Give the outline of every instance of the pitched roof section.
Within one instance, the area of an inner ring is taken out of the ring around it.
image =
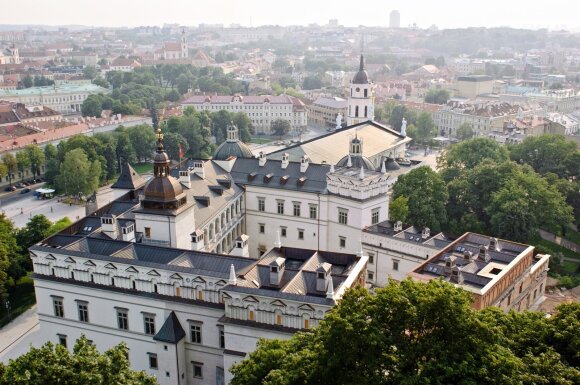
[[[163,325],[156,335],[152,338],[157,341],[170,343],[174,344],[178,343],[181,339],[185,337],[185,332],[180,323],[174,311],[172,311],[165,321]]]
[[[146,181],[142,176],[133,169],[129,163],[125,162],[122,166],[121,173],[118,179],[111,187],[111,188],[135,190],[143,187]]]

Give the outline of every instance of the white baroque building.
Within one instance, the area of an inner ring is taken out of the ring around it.
[[[361,53],[359,70],[355,75],[350,84],[350,92],[348,100],[347,126],[349,126],[375,119],[374,118],[374,96],[375,84],[369,79],[368,74],[365,68],[364,56]]]

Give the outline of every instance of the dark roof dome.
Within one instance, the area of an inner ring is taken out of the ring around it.
[[[213,157],[214,160],[226,160],[231,157],[242,158],[253,158],[253,154],[247,145],[240,141],[238,137],[238,128],[231,122],[227,129],[227,137],[226,141],[221,144],[216,150]]]
[[[400,169],[401,168],[397,162],[392,158],[388,157],[384,162],[385,162],[385,169],[388,171],[396,171]]]
[[[150,180],[145,187],[144,192],[146,199],[150,200],[161,201],[174,200],[178,197],[183,194],[183,188],[180,182],[176,179],[170,176],[165,177],[155,177]]]
[[[348,167],[349,157],[350,156],[351,169],[352,168],[360,169],[362,167],[367,170],[374,170],[374,167],[371,161],[367,158],[363,156],[353,156],[347,155],[342,158],[339,161],[336,165],[338,167]]]
[[[365,71],[364,61],[364,57],[361,53],[359,70],[355,75],[352,82],[354,84],[367,84],[369,83],[368,74],[366,70]]]

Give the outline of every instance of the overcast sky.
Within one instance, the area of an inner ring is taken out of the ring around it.
[[[34,24],[57,25],[78,24],[90,26],[120,26],[161,25],[165,23],[178,23],[182,25],[192,26],[204,23],[238,24],[255,26],[267,24],[288,25],[303,25],[312,23],[325,24],[332,18],[337,18],[340,24],[348,26],[387,26],[390,10],[397,9],[401,14],[401,25],[406,26],[415,23],[423,29],[434,24],[441,28],[449,28],[473,26],[507,26],[519,28],[540,28],[580,30],[580,0],[554,0],[548,1],[514,0],[481,0],[477,1],[461,0],[331,0],[128,0],[40,0],[30,1],[4,0],[0,17],[0,24]]]

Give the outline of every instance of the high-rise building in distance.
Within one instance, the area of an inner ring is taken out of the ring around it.
[[[393,10],[392,12],[391,10],[389,21],[389,27],[392,28],[400,28],[400,12],[397,10]]]

